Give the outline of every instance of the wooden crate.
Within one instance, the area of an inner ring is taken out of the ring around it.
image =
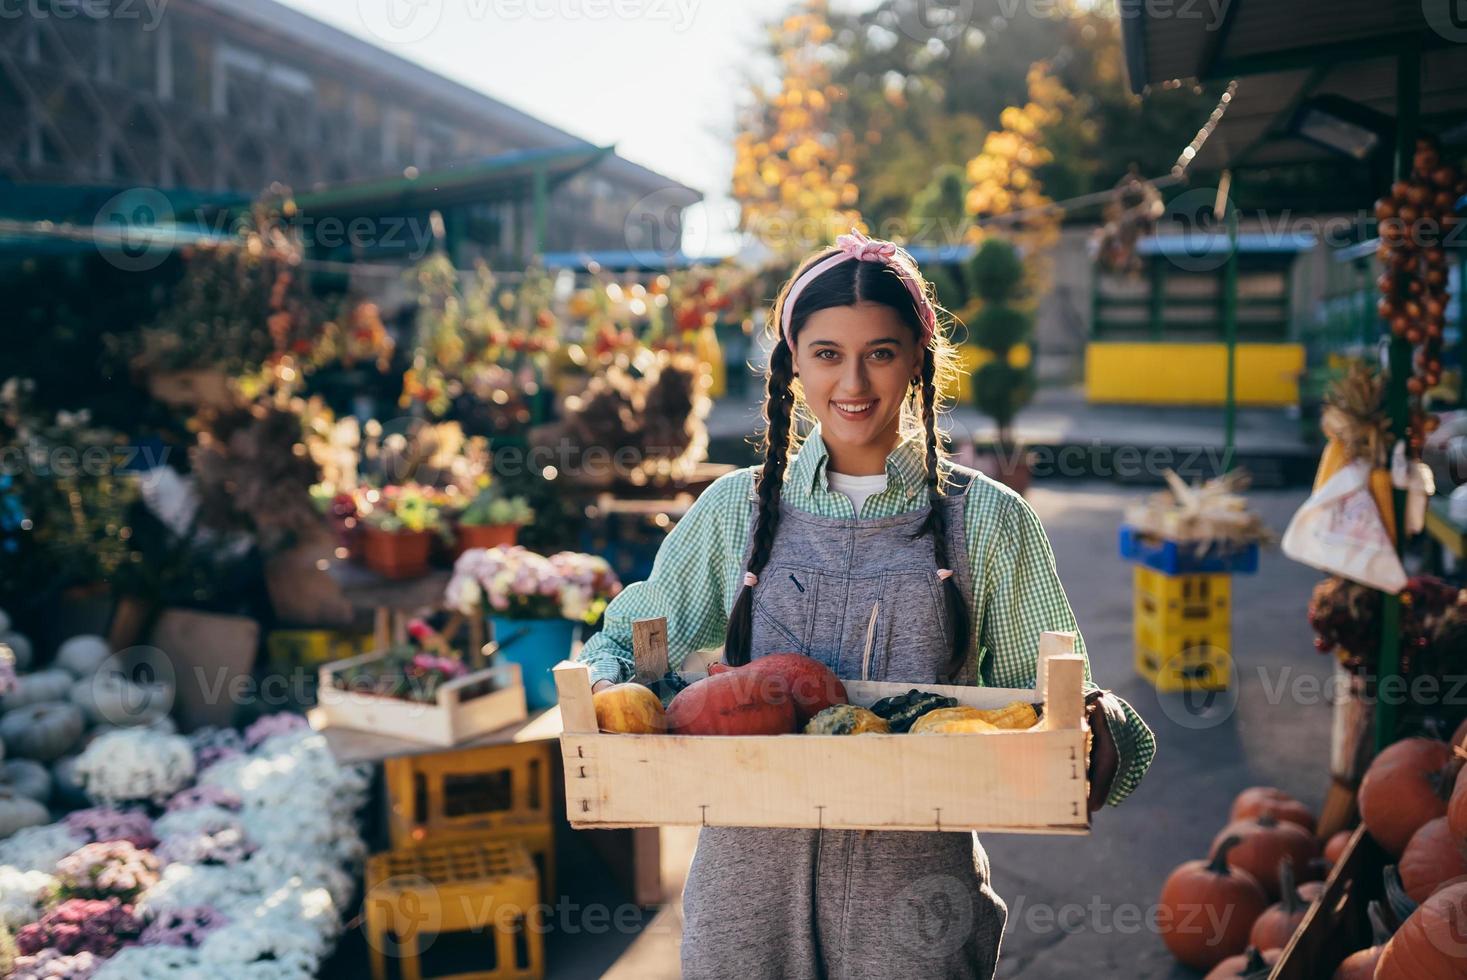
[[[1087,833],[1087,729],[1084,722],[1083,659],[1073,653],[1074,634],[1044,633],[1040,643],[1038,688],[1032,690],[853,681],[844,682],[851,702],[864,705],[917,688],[956,697],[963,705],[995,709],[1017,700],[1044,705],[1041,723],[1031,730],[955,734],[704,736],[599,734],[587,666],[566,661],[555,668],[563,722],[562,747],[569,821],[576,828],[677,825],[990,832]]]
[[[388,980],[388,956],[398,961],[397,974],[408,980],[422,980],[423,956],[439,934],[470,931],[480,938],[486,961],[480,969],[452,974],[453,980],[531,980],[544,976],[544,929],[540,919],[538,877],[523,844],[512,841],[454,843],[428,848],[390,851],[372,856],[367,863],[364,914],[373,980]]]
[[[333,688],[332,677],[352,667],[387,657],[387,653],[379,651],[328,664],[320,669],[317,698],[318,710],[312,717],[317,726],[358,729],[443,747],[448,747],[527,718],[525,695],[518,664],[502,662],[440,686],[433,704]]]
[[[1344,851],[1326,879],[1324,891],[1312,904],[1270,975],[1270,980],[1310,980],[1332,976],[1339,963],[1352,952],[1371,945],[1372,933],[1367,914],[1369,901],[1384,898],[1382,871],[1392,860],[1368,834],[1362,824],[1354,831]]]

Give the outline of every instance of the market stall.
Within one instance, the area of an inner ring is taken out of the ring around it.
[[[1407,575],[1422,537],[1433,479],[1420,459],[1453,395],[1444,384],[1448,257],[1442,239],[1457,223],[1463,186],[1455,168],[1463,152],[1452,136],[1467,113],[1467,62],[1434,4],[1386,3],[1352,7],[1302,0],[1288,3],[1232,3],[1215,31],[1194,22],[1142,12],[1123,21],[1129,77],[1136,92],[1177,79],[1232,80],[1219,115],[1184,153],[1194,172],[1231,169],[1236,189],[1250,168],[1299,166],[1344,176],[1322,186],[1342,206],[1365,210],[1378,225],[1378,353],[1333,380],[1322,422],[1328,441],[1314,493],[1283,537],[1285,554],[1332,573],[1317,589],[1310,611],[1321,651],[1339,658],[1334,759],[1320,761],[1320,778],[1333,780],[1323,813],[1315,814],[1275,791],[1260,787],[1239,797],[1208,858],[1177,869],[1162,891],[1162,903],[1200,900],[1243,911],[1246,924],[1206,944],[1174,927],[1163,935],[1176,958],[1212,976],[1334,977],[1456,976],[1462,951],[1435,932],[1435,924],[1467,907],[1467,887],[1455,883],[1466,827],[1449,815],[1462,750],[1461,703],[1441,692],[1463,671],[1462,583]],[[1316,876],[1325,882],[1308,890],[1294,882]]]

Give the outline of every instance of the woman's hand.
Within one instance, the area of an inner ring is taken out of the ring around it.
[[[608,687],[613,686],[613,682],[609,680],[603,679],[595,682],[592,686],[593,694]]]
[[[1086,718],[1092,733],[1092,740],[1088,772],[1089,785],[1088,810],[1092,814],[1100,809],[1106,801],[1119,768],[1119,756],[1102,700],[1109,695],[1103,691],[1095,691],[1086,697]]]

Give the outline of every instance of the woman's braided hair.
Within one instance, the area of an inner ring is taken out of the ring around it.
[[[779,326],[789,289],[809,268],[836,253],[832,248],[808,256],[783,286],[769,315],[768,328],[775,341],[767,373],[763,431],[760,446],[764,460],[756,476],[758,509],[752,533],[753,543],[747,571],[757,576],[765,570],[778,527],[780,498],[798,421],[813,420],[794,372],[792,348],[805,321],[818,310],[870,301],[892,307],[917,338],[923,334],[917,304],[892,267],[878,262],[853,261],[836,264],[804,287],[792,312],[788,344],[779,341]],[[941,466],[946,454],[936,426],[937,413],[945,408],[943,391],[955,390],[956,349],[939,328],[923,351],[921,373],[902,408],[903,436],[920,427],[925,436],[927,480],[930,512],[916,534],[933,536],[938,567],[952,567],[946,513],[939,501],[946,491]],[[958,679],[968,662],[970,639],[968,607],[954,575],[943,581],[944,606],[953,647],[946,673],[949,679]],[[731,666],[747,663],[751,654],[753,587],[743,585],[729,615],[724,658]],[[906,274],[914,278],[935,309],[941,310],[914,263],[904,262]]]

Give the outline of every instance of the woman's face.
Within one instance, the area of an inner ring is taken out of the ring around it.
[[[899,431],[901,406],[914,378],[920,374],[921,354],[911,330],[891,307],[862,301],[856,305],[826,308],[811,315],[798,333],[794,359],[795,371],[801,381],[806,401],[821,424],[822,437],[834,456],[843,451],[860,458],[864,449],[884,456],[895,443]]]

